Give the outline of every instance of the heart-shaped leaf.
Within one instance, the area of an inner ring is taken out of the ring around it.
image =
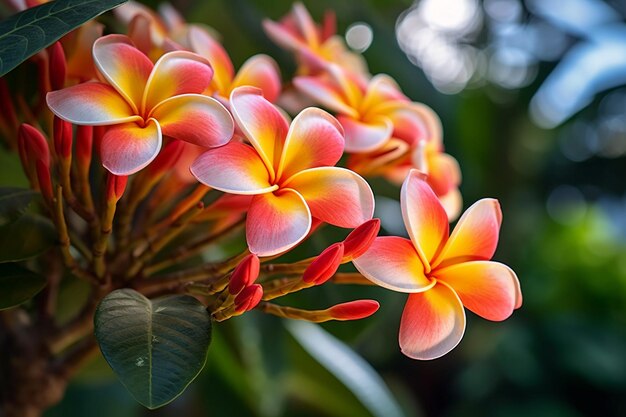
[[[63,36],[89,20],[127,1],[128,0],[56,0],[23,11],[12,16],[0,24],[0,76],[4,75],[21,63],[42,49],[52,44]]]
[[[15,220],[24,214],[24,213],[37,193],[33,190],[11,187],[0,187],[0,226],[3,226]]]
[[[121,289],[112,292],[103,299],[97,309],[95,316],[95,334],[104,357],[126,387],[138,402],[151,409],[157,408],[166,404],[177,398],[199,373],[204,366],[211,337],[211,319],[204,306],[194,298],[186,295],[176,295],[150,300],[134,290],[128,289]]]
[[[34,296],[46,286],[46,279],[38,274],[13,263],[0,264],[0,310],[11,308],[23,303]]]
[[[0,227],[0,262],[13,262],[31,258],[40,254],[58,242],[57,234],[54,226],[51,221],[39,215],[29,214],[25,214],[13,222]]]

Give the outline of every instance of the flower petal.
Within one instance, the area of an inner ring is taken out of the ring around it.
[[[445,195],[452,190],[458,187],[461,181],[461,173],[459,165],[455,158],[448,154],[435,151],[428,155],[427,153],[427,164],[428,176],[427,181],[437,196],[441,196]]]
[[[272,256],[286,251],[293,247],[306,237],[311,226],[311,214],[306,203],[300,194],[290,189],[281,189],[272,193],[268,193],[255,196],[251,202],[246,221],[246,238],[250,251],[260,256]]]
[[[138,50],[127,36],[114,34],[102,37],[95,41],[93,48],[94,63],[102,75],[129,103],[133,108],[134,112],[138,113],[141,106],[143,93],[148,79],[153,68],[153,64],[148,57]]]
[[[494,321],[502,321],[509,317],[516,306],[519,283],[517,276],[509,267],[501,263],[486,261],[476,261],[457,264],[434,272],[439,282],[444,282],[453,288],[466,308],[486,319]]]
[[[393,130],[393,126],[390,120],[385,117],[378,117],[368,122],[361,121],[345,116],[339,115],[337,118],[345,130],[345,148],[346,152],[355,153],[369,152],[377,149],[384,145],[391,137]]]
[[[232,117],[226,108],[216,100],[210,97],[197,94],[185,94],[170,98],[160,103],[150,116],[158,120],[165,135],[201,146],[208,147],[221,146],[230,140],[234,131],[234,123]]]
[[[137,121],[141,120],[126,101],[122,98],[114,88],[106,84],[95,82],[90,82],[75,85],[61,90],[49,92],[46,97],[47,103],[52,112],[62,119],[78,125],[106,125]]]
[[[342,156],[344,147],[343,129],[335,118],[323,110],[311,107],[300,112],[292,122],[289,129],[276,175],[278,179],[287,179],[298,172],[310,168],[325,166],[334,166]]]
[[[377,237],[365,253],[352,261],[359,272],[371,281],[380,286],[394,291],[411,293],[426,291],[436,283],[427,278],[424,274],[424,267],[411,241],[402,237],[386,236],[384,237]]]
[[[263,96],[269,101],[273,103],[276,101],[281,91],[281,84],[280,71],[276,62],[270,57],[266,55],[255,55],[246,61],[239,70],[232,83],[232,88],[248,85],[259,88],[263,91]]]
[[[439,282],[433,288],[423,293],[410,294],[404,309],[400,325],[399,342],[403,354],[414,359],[425,360],[435,359],[444,355],[456,347],[461,340],[465,330],[465,313],[459,298],[452,289],[443,283]]]
[[[290,178],[284,185],[297,191],[305,198],[313,216],[323,221],[339,227],[354,228],[372,218],[374,210],[374,197],[371,189],[365,180],[357,174],[347,169],[338,167],[319,167],[302,171]]]
[[[190,25],[188,33],[188,39],[192,51],[208,59],[214,71],[214,75],[211,81],[214,89],[223,94],[230,85],[234,75],[234,70],[232,62],[228,54],[220,43],[204,29],[194,25]]]
[[[421,140],[428,142],[430,138],[431,133],[427,124],[415,103],[396,102],[392,105],[383,104],[376,109],[377,114],[383,114],[389,118],[393,125],[393,136],[401,139],[414,146],[418,144]],[[382,107],[388,107],[384,110]]]
[[[108,129],[102,138],[101,147],[101,157],[103,166],[112,173],[119,176],[128,176],[140,170],[149,164],[157,155],[161,147],[162,141],[162,136],[160,128],[158,124],[154,119],[150,119],[143,128],[134,123],[127,123],[114,126]]]
[[[459,220],[442,251],[432,263],[432,267],[447,266],[458,263],[477,260],[490,260],[496,250],[502,217],[500,206],[498,201],[494,199],[481,199],[466,210]]]
[[[292,15],[297,27],[308,45],[313,48],[317,48],[319,44],[319,35],[314,21],[308,11],[302,3],[294,3],[292,10]]]
[[[205,152],[194,161],[190,168],[191,172],[201,183],[224,192],[236,194],[260,194],[270,192],[278,188],[276,185],[272,186],[269,181],[269,174],[263,162],[257,153],[251,146],[237,142],[230,142],[225,145]]]
[[[268,19],[263,19],[262,24],[264,30],[270,39],[283,48],[293,51],[296,51],[307,47],[303,40],[296,36],[295,31],[289,30],[284,24],[278,23]]]
[[[386,74],[378,74],[371,79],[368,85],[365,95],[363,99],[362,108],[370,110],[379,104],[391,101],[408,101],[408,99],[401,91],[396,81]]]
[[[184,94],[201,94],[209,85],[213,74],[213,70],[207,60],[199,55],[186,51],[173,51],[163,55],[156,63],[148,81],[143,97],[142,108],[145,112],[149,112],[162,101],[172,97]]]
[[[427,263],[426,273],[430,272],[430,264],[434,258],[443,247],[448,237],[449,227],[446,213],[430,186],[426,183],[424,174],[417,170],[411,170],[403,183],[401,191],[401,206],[403,219],[409,235],[422,259]]]
[[[358,117],[358,112],[350,104],[347,98],[342,95],[341,87],[335,83],[332,79],[327,76],[301,76],[293,78],[293,83],[298,90],[314,100],[326,108],[334,112],[354,118]]]
[[[232,114],[238,126],[257,151],[267,166],[273,180],[289,127],[285,118],[275,106],[262,96],[262,90],[252,87],[239,87],[233,90],[230,99]]]

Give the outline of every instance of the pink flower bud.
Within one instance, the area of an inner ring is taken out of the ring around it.
[[[61,119],[56,116],[55,115],[53,123],[53,136],[54,148],[57,155],[62,158],[69,158],[71,154],[72,146],[72,124]]]
[[[344,245],[341,241],[330,246],[321,253],[306,269],[303,274],[302,280],[307,283],[312,283],[316,285],[321,285],[333,276],[341,263],[344,253]]]
[[[260,269],[260,261],[256,254],[249,254],[240,262],[234,270],[231,276],[228,288],[229,289],[229,293],[233,295],[238,294],[245,288],[251,286],[258,277]]]
[[[119,176],[109,173],[107,177],[106,192],[107,200],[117,202],[122,196],[125,190],[127,184],[128,176]]]
[[[374,300],[357,300],[335,305],[327,310],[328,314],[332,316],[333,319],[342,321],[349,320],[355,320],[368,317],[376,312],[380,306],[378,302]]]
[[[48,48],[49,58],[49,71],[50,85],[53,90],[58,90],[63,88],[65,84],[66,73],[67,65],[64,51],[60,42],[56,42]]]
[[[343,262],[348,262],[364,254],[369,248],[377,236],[380,229],[380,219],[372,219],[365,222],[356,228],[348,235],[344,241],[344,255]]]
[[[235,311],[238,313],[242,313],[250,310],[257,306],[261,299],[263,295],[263,287],[259,284],[253,284],[253,285],[245,287],[237,296],[234,301],[235,305]]]
[[[40,160],[42,164],[49,168],[50,164],[50,154],[48,144],[46,139],[41,132],[32,126],[27,124],[23,124],[19,127],[18,134],[18,148],[20,157],[24,170],[34,184],[38,184],[36,169],[36,161]]]

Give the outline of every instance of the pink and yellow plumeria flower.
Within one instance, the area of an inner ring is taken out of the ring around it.
[[[300,65],[299,74],[315,74],[324,71],[329,63],[335,63],[361,76],[366,77],[368,72],[366,64],[362,56],[348,50],[342,38],[336,35],[335,15],[331,12],[326,14],[322,26],[316,25],[305,6],[299,2],[294,4],[291,13],[282,18],[280,22],[275,22],[268,19],[263,21],[264,28],[269,37],[278,45],[296,54]]]
[[[222,102],[227,102],[232,90],[240,86],[251,86],[261,89],[265,98],[274,104],[280,93],[281,89],[281,81],[279,68],[277,64],[271,57],[262,54],[253,56],[246,61],[236,74],[231,59],[221,44],[208,32],[204,29],[196,26],[190,26],[188,33],[188,41],[190,50],[208,59],[215,71],[209,89],[209,93]]]
[[[202,183],[227,193],[253,196],[246,219],[246,237],[250,251],[260,256],[270,256],[287,251],[306,237],[311,227],[313,217],[340,227],[354,228],[372,217],[374,206],[373,194],[369,186],[362,177],[352,171],[334,166],[342,156],[344,145],[342,128],[332,116],[320,109],[308,108],[299,113],[290,125],[278,109],[263,97],[260,90],[250,87],[238,87],[232,93],[230,99],[231,110],[237,124],[252,146],[237,142],[231,142],[224,146],[207,151],[192,164],[191,172]]]
[[[357,77],[335,65],[330,65],[325,74],[318,76],[302,76],[294,78],[294,84],[298,90],[322,105],[338,114],[337,118],[344,128],[346,137],[346,151],[352,153],[360,153],[373,151],[381,147],[393,136],[409,141],[414,141],[417,133],[406,128],[421,123],[421,116],[418,112],[413,110],[413,103],[401,92],[399,86],[388,76],[383,74],[375,75],[367,84]]]
[[[469,208],[461,218],[450,236],[447,216],[439,201],[419,171],[411,170],[402,187],[401,196],[402,214],[410,239],[398,237],[378,237],[365,254],[353,261],[358,270],[367,278],[378,285],[396,291],[410,293],[401,321],[399,339],[401,349],[404,354],[414,359],[433,359],[441,356],[452,350],[460,341],[465,331],[465,317],[464,306],[487,320],[500,321],[509,317],[515,309],[521,307],[522,297],[517,276],[508,266],[490,260],[496,249],[501,221],[501,213],[498,201],[493,199],[482,199]]]
[[[121,35],[108,35],[94,42],[93,55],[98,71],[104,82],[88,82],[52,92],[47,95],[48,106],[60,118],[78,125],[110,126],[101,140],[101,157],[103,166],[113,174],[127,176],[140,170],[154,159],[161,148],[163,135],[206,147],[213,147],[225,144],[233,135],[234,123],[230,114],[217,100],[200,94],[206,89],[214,72],[206,59],[190,52],[178,51],[165,54],[154,65],[145,55],[135,48],[129,38]]]

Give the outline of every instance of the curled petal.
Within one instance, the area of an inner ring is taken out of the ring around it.
[[[197,94],[186,94],[173,97],[162,102],[154,109],[151,116],[159,121],[164,134],[193,144],[205,147],[214,147],[223,145],[231,139],[234,131],[234,123],[232,117],[226,108],[216,100],[210,97]]]
[[[433,263],[433,267],[442,266],[476,260],[490,260],[496,250],[502,217],[500,206],[498,201],[494,199],[481,199],[466,210],[458,222],[441,253]]]
[[[338,119],[345,131],[345,148],[346,152],[359,153],[372,151],[384,145],[391,137],[393,130],[393,126],[390,120],[385,117],[378,117],[370,121],[366,122],[339,115]]]
[[[281,91],[281,86],[280,71],[276,62],[270,57],[266,55],[255,55],[246,61],[239,70],[232,83],[232,88],[247,85],[259,88],[263,91],[263,96],[272,103],[276,101]]]
[[[281,189],[273,193],[268,193],[255,196],[251,202],[246,221],[246,238],[250,251],[260,256],[272,256],[287,251],[296,245],[306,237],[311,227],[311,214],[306,203],[300,194],[290,189]]]
[[[228,54],[220,43],[204,29],[193,24],[189,29],[188,34],[189,43],[192,50],[196,53],[208,59],[214,71],[214,75],[211,81],[216,90],[220,92],[226,91],[234,76],[234,70],[232,62]]]
[[[148,57],[138,50],[129,38],[123,35],[107,35],[95,41],[93,48],[94,63],[102,75],[129,103],[137,114],[141,106],[144,90],[153,67],[152,63]]]
[[[145,112],[149,112],[162,101],[175,96],[186,94],[201,94],[209,85],[213,74],[213,70],[207,60],[199,55],[186,51],[173,51],[163,55],[156,63],[148,81],[143,97],[142,108]]]
[[[262,160],[252,147],[238,142],[231,142],[223,146],[209,150],[197,158],[190,167],[191,172],[201,183],[224,192],[238,194],[260,194],[270,192],[278,188],[276,185],[272,186],[269,181],[269,174]]]
[[[427,181],[437,196],[441,196],[445,195],[453,189],[458,187],[461,181],[461,173],[459,165],[455,158],[445,153],[433,152],[433,154],[427,157],[427,162],[428,176]]]
[[[128,176],[140,170],[149,164],[157,155],[161,147],[162,141],[162,135],[159,125],[154,119],[150,119],[143,128],[134,123],[127,123],[114,126],[108,129],[102,138],[101,147],[101,156],[103,166],[112,173],[119,176]]]
[[[435,359],[444,355],[458,345],[465,331],[465,313],[459,298],[452,289],[445,284],[438,282],[435,286],[426,292],[415,294],[410,294],[404,309],[400,325],[399,342],[403,354],[414,359],[425,360]]]
[[[345,115],[354,118],[358,117],[358,111],[354,109],[349,101],[342,93],[340,86],[336,85],[331,78],[323,76],[300,76],[294,78],[293,83],[297,89],[328,109],[337,113]]]
[[[411,170],[403,183],[401,191],[401,206],[404,223],[409,235],[426,266],[426,273],[430,272],[430,263],[443,247],[448,237],[449,227],[447,215],[436,196],[425,180],[424,174],[417,170]]]
[[[316,108],[307,108],[296,116],[289,129],[276,175],[280,179],[286,179],[305,169],[324,166],[334,166],[342,156],[344,147],[343,129],[336,119],[326,112]]]
[[[354,228],[372,218],[374,209],[374,198],[370,187],[362,177],[348,169],[336,167],[320,167],[302,171],[290,178],[284,185],[296,190],[304,197],[314,217],[333,225],[341,227]]]
[[[402,93],[397,83],[389,76],[385,74],[378,74],[372,78],[368,85],[365,95],[363,99],[362,108],[367,109],[371,109],[377,106],[377,105],[391,101],[408,101],[407,97]]]
[[[362,275],[379,286],[400,292],[422,292],[432,288],[435,283],[424,275],[424,267],[411,241],[404,238],[392,236],[377,237],[367,251],[352,262]]]
[[[233,90],[230,99],[232,114],[238,126],[257,151],[274,177],[283,146],[289,127],[285,118],[275,106],[263,97],[261,90],[253,87],[239,87]]]
[[[507,266],[501,263],[486,261],[476,261],[457,264],[436,271],[435,275],[440,282],[444,282],[453,288],[466,308],[486,319],[494,321],[502,321],[510,316],[517,304],[518,295],[519,281],[515,273]]]
[[[430,140],[431,133],[428,125],[423,116],[419,111],[415,103],[396,102],[390,106],[383,104],[377,108],[378,114],[383,114],[390,119],[393,125],[393,136],[403,140],[407,143],[414,146],[418,144],[422,140],[426,142]],[[388,107],[386,110],[382,107]]]
[[[106,125],[137,121],[142,120],[130,106],[117,92],[113,87],[102,83],[94,82],[88,82],[48,93],[46,99],[48,106],[54,114],[66,121],[80,125]]]

